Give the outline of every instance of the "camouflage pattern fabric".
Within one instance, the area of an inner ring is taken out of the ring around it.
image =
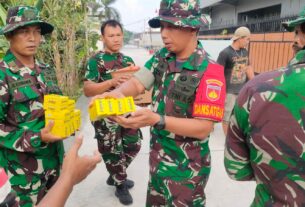
[[[225,156],[225,167],[230,177],[236,180],[255,180],[257,183],[254,200],[252,204],[253,207],[275,206],[288,206],[301,207],[305,206],[305,110],[305,92],[304,88],[305,78],[305,51],[301,50],[285,69],[270,72],[260,75],[246,84],[240,93],[232,115],[226,143]]]
[[[62,161],[64,152],[63,145],[61,141],[54,143],[45,143],[41,141],[40,132],[45,125],[44,119],[43,102],[43,96],[50,93],[57,94],[61,93],[56,80],[55,71],[47,65],[42,64],[36,61],[34,70],[24,66],[9,50],[0,64],[0,164],[7,172],[13,189],[20,198],[20,205],[24,207],[31,206],[41,199],[47,191],[57,179]]]
[[[209,139],[200,140],[190,137],[185,137],[177,135],[165,130],[159,130],[151,128],[150,156],[149,160],[150,168],[150,175],[147,194],[146,206],[196,206],[201,207],[205,205],[205,199],[204,188],[207,182],[210,172],[210,152],[208,144]],[[147,62],[145,66],[148,70],[152,71],[155,77],[152,106],[153,110],[159,114],[181,118],[193,118],[192,113],[197,88],[201,80],[210,61],[207,54],[199,42],[195,51],[186,62],[183,63],[182,68],[176,68],[176,56],[165,48],[163,48],[159,51]]]
[[[205,16],[201,14],[199,0],[162,0],[160,3],[159,16],[149,20],[149,23],[150,27],[154,28],[158,28],[162,25],[160,25],[160,21],[164,21],[180,27],[199,28],[203,26],[205,26],[209,24]]]
[[[39,19],[39,12],[37,8],[28,6],[15,6],[17,7],[13,7],[9,8],[6,21],[6,25],[0,30],[0,34],[6,34],[15,30],[18,28],[29,25],[37,24],[40,26],[42,35],[53,32],[54,27],[50,24]]]
[[[104,119],[99,121],[95,121],[93,125],[95,129],[95,137],[97,140],[99,152],[101,153],[107,169],[110,174],[117,185],[122,184],[127,178],[126,170],[138,153],[140,151],[142,135],[140,130],[128,129],[122,127],[108,119]],[[111,54],[100,51],[89,59],[86,72],[85,79],[98,83],[108,80],[112,78],[110,73],[128,66],[135,63],[131,58],[120,53],[115,54]]]

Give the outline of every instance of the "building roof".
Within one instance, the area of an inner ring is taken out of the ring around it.
[[[203,0],[201,4],[202,8],[204,9],[206,8],[215,6],[221,4],[225,4],[236,5],[238,2],[238,0]]]

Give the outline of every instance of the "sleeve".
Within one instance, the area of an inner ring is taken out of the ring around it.
[[[5,148],[23,152],[33,152],[41,146],[41,135],[40,130],[34,130],[29,128],[27,129],[22,129],[12,125],[7,122],[7,117],[8,105],[10,101],[10,97],[9,92],[8,85],[6,81],[5,74],[0,70],[0,146]]]
[[[226,66],[226,58],[227,56],[225,51],[223,51],[225,50],[221,51],[217,59],[217,63],[221,65],[225,68]]]
[[[99,80],[99,79],[98,62],[96,58],[92,57],[88,60],[86,67],[85,80],[90,80],[88,81],[96,82],[96,84]]]
[[[151,59],[146,62],[144,67],[142,68],[134,74],[134,77],[138,79],[144,86],[146,90],[150,90],[153,85],[155,78],[153,74],[153,66],[156,61],[155,54]]]
[[[130,57],[129,56],[125,56],[126,60],[125,58],[126,65],[129,65],[134,64],[135,66],[135,64],[134,60]]]
[[[253,170],[251,166],[250,159],[250,151],[248,146],[246,142],[246,138],[247,136],[245,132],[248,130],[249,126],[248,120],[249,112],[244,108],[237,103],[241,103],[241,99],[250,101],[247,99],[241,98],[246,94],[241,93],[238,98],[236,103],[231,117],[226,139],[225,148],[225,156],[224,160],[225,168],[229,177],[235,180],[245,181],[246,180],[253,180],[254,178]],[[248,105],[246,103],[242,105]],[[243,92],[247,90],[242,90]]]
[[[224,113],[225,94],[226,88],[225,84],[224,71],[222,66],[217,64],[209,63],[205,72],[200,82],[198,89],[197,89],[195,101],[193,107],[193,117],[200,118],[209,119],[213,121],[219,122],[222,120]]]

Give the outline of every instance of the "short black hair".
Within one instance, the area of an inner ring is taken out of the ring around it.
[[[300,29],[304,35],[305,33],[305,22],[300,25]]]
[[[120,23],[116,20],[110,19],[112,20],[108,20],[104,22],[103,23],[101,27],[101,34],[104,35],[105,27],[108,26],[115,27],[119,26],[121,29],[123,33],[123,29],[121,23]]]

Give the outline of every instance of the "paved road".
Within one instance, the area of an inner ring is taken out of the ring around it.
[[[214,132],[211,134],[210,145],[212,157],[212,171],[206,188],[207,202],[207,207],[245,207],[249,206],[254,196],[255,183],[251,182],[236,182],[229,179],[225,172],[223,164],[224,135],[220,124],[216,124]],[[107,185],[106,180],[108,176],[104,163],[102,163],[92,172],[86,180],[74,187],[72,194],[66,204],[67,207],[120,207],[122,206],[114,195],[114,188]],[[134,188],[130,191],[134,199],[133,207],[145,207],[146,187],[148,179],[148,164],[149,142],[149,128],[142,128],[144,137],[143,144],[140,152],[127,171],[130,179],[134,180],[136,184]],[[87,154],[93,152],[96,148],[96,141],[93,139],[94,131],[89,121],[87,110],[88,99],[82,95],[77,103],[77,107],[82,110],[82,127],[81,131],[85,136],[84,142],[80,154]],[[145,62],[150,56],[146,50],[132,47],[127,47],[122,51],[126,54],[131,56],[139,66],[143,66]],[[64,142],[68,150],[73,140],[71,138]]]

